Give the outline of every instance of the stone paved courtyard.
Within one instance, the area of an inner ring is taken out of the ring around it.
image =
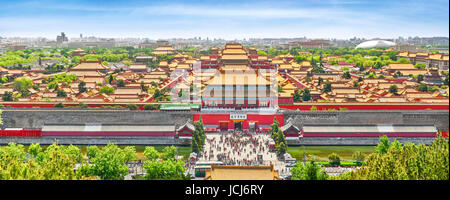
[[[280,176],[286,175],[289,170],[285,167],[285,163],[277,158],[276,153],[270,151],[269,146],[270,134],[253,133],[249,134],[236,131],[232,133],[219,133],[207,134],[204,151],[198,161],[220,161],[227,165],[250,166],[268,166],[271,162],[274,166],[275,170],[279,171]]]

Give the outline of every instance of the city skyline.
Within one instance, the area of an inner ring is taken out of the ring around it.
[[[94,1],[74,0],[62,2],[48,0],[44,1],[5,1],[0,9],[0,37],[44,37],[52,39],[61,32],[65,32],[70,39],[80,35],[113,38],[122,38],[126,37],[158,39],[199,37],[206,38],[220,38],[229,40],[251,38],[326,38],[347,39],[355,37],[370,38],[427,37],[441,36],[448,37],[449,20],[448,1],[437,0],[429,1],[379,1],[375,2],[367,1],[336,1],[332,0],[295,2],[289,1],[247,1],[243,2],[235,1],[217,1],[213,3],[205,1],[173,1],[169,2],[157,1],[148,2],[140,1],[121,2],[117,1],[109,1],[107,6],[104,2]]]

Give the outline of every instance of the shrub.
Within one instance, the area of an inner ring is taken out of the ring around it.
[[[357,165],[363,164],[361,163],[364,162],[365,158],[365,155],[362,153],[358,151],[357,151],[353,153],[352,156],[352,157],[355,161]]]
[[[159,110],[160,106],[159,104],[153,104],[155,105],[147,104],[143,106],[144,110]]]
[[[114,88],[108,86],[104,86],[98,91],[101,93],[111,94],[114,93]]]
[[[53,105],[55,106],[53,107],[58,108],[64,108],[64,105],[61,103],[57,103]]]
[[[139,110],[139,107],[135,104],[127,104],[126,107],[131,110]]]
[[[335,153],[331,153],[328,157],[330,161],[330,164],[335,166],[336,165],[340,165],[340,157]]]
[[[318,110],[316,106],[313,106],[309,109],[312,111],[317,111]]]
[[[82,102],[80,102],[79,105],[80,108],[88,108],[88,105],[87,105]]]

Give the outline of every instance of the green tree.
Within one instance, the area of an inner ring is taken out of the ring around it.
[[[385,135],[384,135],[379,138],[379,143],[376,147],[376,152],[379,154],[383,154],[387,153],[388,150],[390,145],[389,142],[388,137]]]
[[[67,93],[63,90],[62,89],[58,89],[57,92],[57,97],[67,97]]]
[[[408,59],[404,58],[401,58],[397,60],[397,63],[411,63]]]
[[[64,104],[60,103],[57,103],[53,105],[55,106],[53,107],[58,108],[64,108]]]
[[[449,139],[438,136],[430,146],[419,144],[417,145],[410,143],[403,146],[389,148],[386,153],[374,153],[369,156],[366,163],[357,171],[344,174],[338,177],[339,179],[352,180],[449,180]]]
[[[322,90],[323,93],[327,93],[331,91],[332,87],[331,88],[331,83],[332,82],[328,81],[323,85]]]
[[[35,144],[30,144],[29,148],[28,149],[28,153],[34,156],[36,156],[43,151],[42,150],[42,149],[39,143],[33,143]]]
[[[132,160],[137,158],[136,150],[135,146],[126,146],[123,150],[123,151],[125,158],[125,162],[128,162]]]
[[[2,96],[2,100],[5,101],[13,101],[13,99],[12,92],[5,91],[3,95]]]
[[[88,146],[87,149],[87,150],[86,154],[89,160],[91,160],[96,157],[96,156],[99,152],[101,150],[97,147],[99,146],[93,145],[92,146]]]
[[[428,92],[428,86],[422,83],[423,84],[419,84],[417,87],[419,91],[424,92]]]
[[[423,63],[416,63],[415,66],[416,68],[421,69],[425,69],[426,67],[427,66]]]
[[[398,89],[397,85],[391,85],[389,88],[389,93],[396,94],[397,94],[398,90]]]
[[[323,80],[320,76],[318,79],[318,86],[320,86],[323,81]]]
[[[127,104],[126,107],[131,110],[139,110],[139,106],[138,106],[135,104]]]
[[[301,102],[301,96],[299,91],[297,90],[296,90],[293,95],[293,101],[296,102]]]
[[[424,80],[424,75],[420,74],[418,75],[417,76],[417,82],[420,83]]]
[[[82,81],[78,84],[78,88],[79,92],[77,93],[82,93],[87,92],[86,83],[83,81]]]
[[[206,136],[204,132],[202,116],[200,119],[198,121],[194,122],[194,125],[195,129],[192,137],[192,141],[191,145],[192,147],[192,151],[196,153],[199,153],[203,151],[203,146],[205,143]]]
[[[95,176],[99,177],[104,180],[123,180],[124,176],[128,174],[128,167],[126,164],[126,156],[123,150],[113,143],[109,143],[99,151],[91,161],[92,164],[88,164],[84,163],[80,168],[80,174],[87,176]]]
[[[126,84],[124,80],[123,79],[119,79],[117,82],[117,87],[125,87]]]
[[[186,170],[184,166],[184,162],[180,160],[170,159],[168,160],[150,160],[145,162],[144,165],[145,173],[146,171],[145,179],[150,180],[185,180],[190,178],[185,173]]]
[[[172,145],[173,146],[166,146],[162,151],[162,153],[161,158],[165,160],[174,159],[176,159],[177,150],[176,147]]]
[[[377,78],[377,77],[374,73],[370,73],[368,76],[368,78],[373,79]]]
[[[297,162],[296,164],[291,170],[292,177],[290,178],[293,180],[326,180],[328,179],[328,175],[325,170],[320,167],[314,160],[312,160],[304,164],[301,162]]]
[[[389,148],[393,148],[398,150],[401,149],[402,145],[396,138],[394,141],[394,142],[391,143],[389,147]]]
[[[99,91],[101,93],[110,94],[114,93],[114,88],[112,87],[107,86],[103,86]]]
[[[152,146],[146,146],[143,153],[147,158],[147,159],[152,160],[158,159],[159,157],[159,152]]]
[[[352,157],[358,165],[361,165],[363,163],[365,159],[365,155],[361,152],[359,151],[357,151],[353,153],[352,156]]]
[[[339,165],[340,165],[340,159],[339,155],[335,153],[331,153],[328,157],[330,161],[330,164],[334,166]]]
[[[345,79],[350,79],[351,77],[351,76],[350,72],[346,71],[346,73],[345,71],[342,77]]]
[[[306,102],[311,100],[311,96],[310,91],[308,88],[306,88],[302,90],[302,99],[305,103]]]
[[[24,78],[17,78],[15,79],[13,84],[14,90],[20,92],[22,95],[27,94],[28,94],[28,89],[32,87],[33,85],[33,81],[27,78],[23,77]]]

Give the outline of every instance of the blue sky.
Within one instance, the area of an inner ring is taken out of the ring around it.
[[[238,39],[247,38],[280,37],[336,38],[341,39],[356,37],[372,38],[377,37],[384,38],[416,36],[449,36],[449,0],[379,0],[375,1],[351,0],[314,0],[292,1],[281,0],[273,1],[256,0],[244,1],[231,0],[191,1],[133,0],[129,1],[63,0],[16,1],[0,0],[0,36],[13,36],[32,37],[37,36],[53,38],[61,32],[65,32],[70,37],[78,37],[81,32],[84,36],[119,37],[145,37],[154,39],[175,38],[173,37],[187,38],[199,36],[213,38]]]

